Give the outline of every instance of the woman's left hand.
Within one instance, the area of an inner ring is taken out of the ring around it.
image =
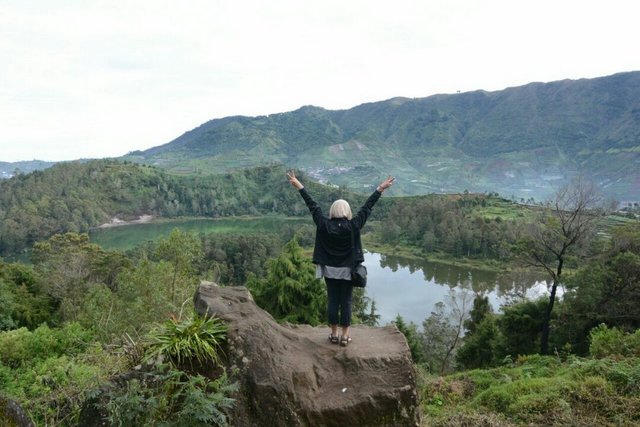
[[[296,177],[294,171],[290,171],[286,173],[289,181],[293,186],[299,190],[305,187],[303,185]]]

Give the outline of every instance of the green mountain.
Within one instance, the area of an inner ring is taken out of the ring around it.
[[[10,179],[0,180],[0,255],[14,254],[56,233],[67,232],[86,232],[93,228],[109,222],[115,217],[121,220],[134,219],[144,214],[159,217],[179,217],[183,216],[218,217],[280,213],[288,215],[307,215],[308,211],[286,179],[284,167],[266,166],[214,175],[176,176],[158,168],[111,160],[93,160],[82,162],[61,162],[45,170],[17,175]],[[339,197],[349,197],[356,205],[364,201],[364,196],[355,196],[340,189],[318,185],[303,176],[303,181],[312,191],[317,200],[326,206]]]
[[[540,199],[550,195],[558,185],[577,174],[586,174],[619,200],[640,200],[640,72],[629,72],[595,79],[566,80],[549,83],[535,83],[494,92],[479,91],[448,95],[436,95],[425,98],[396,98],[337,111],[308,106],[292,112],[255,117],[238,116],[212,120],[184,134],[168,144],[129,154],[126,159],[165,167],[182,174],[197,171],[223,171],[275,162],[302,169],[319,180],[347,186],[357,192],[389,173],[398,177],[397,192],[407,194],[436,192],[479,191],[498,192],[504,196]]]
[[[27,173],[31,172],[35,170],[42,170],[51,167],[55,162],[50,162],[38,160],[33,160],[31,161],[5,162],[0,161],[0,179],[6,179],[10,178],[16,174],[21,173]]]

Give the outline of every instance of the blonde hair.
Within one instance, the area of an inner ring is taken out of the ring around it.
[[[352,214],[350,206],[347,201],[341,199],[337,199],[331,206],[329,213],[329,219],[338,218],[345,218],[351,220],[352,218]]]

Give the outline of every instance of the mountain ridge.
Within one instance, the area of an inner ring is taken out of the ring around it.
[[[619,198],[640,199],[640,173],[635,171],[640,163],[640,72],[634,71],[594,79],[564,80],[547,83],[536,82],[492,92],[482,90],[453,94],[438,94],[422,98],[393,97],[387,100],[367,103],[343,110],[329,110],[315,106],[305,106],[293,111],[262,116],[232,116],[208,121],[166,144],[129,154],[125,159],[181,170],[207,170],[224,171],[271,162],[277,162],[304,170],[324,181],[347,186],[357,191],[372,180],[391,172],[401,178],[404,194],[456,191],[497,191],[504,195],[541,197],[550,195],[559,184],[578,174],[586,174]]]

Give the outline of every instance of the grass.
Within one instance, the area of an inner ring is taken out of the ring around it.
[[[179,368],[187,364],[192,365],[194,361],[203,366],[208,363],[220,364],[223,343],[226,339],[227,326],[217,317],[202,317],[195,314],[192,317],[184,320],[172,319],[167,320],[156,330],[151,335],[151,341],[150,348],[146,356],[147,359],[152,359],[162,355]]]
[[[620,358],[590,359],[571,357],[564,361],[552,356],[533,355],[519,358],[515,363],[494,369],[465,371],[444,377],[429,377],[422,373],[421,388],[422,409],[425,415],[424,426],[452,426],[475,425],[498,426],[518,425],[631,426],[640,424],[640,388],[637,384],[640,377],[640,358]]]

